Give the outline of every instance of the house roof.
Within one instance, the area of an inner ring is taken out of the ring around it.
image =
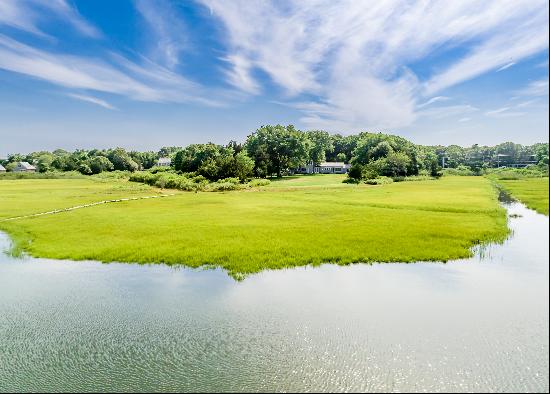
[[[343,162],[322,162],[317,166],[320,167],[345,167],[345,163]]]
[[[5,171],[6,170],[5,167],[3,167],[0,163],[0,171]]]
[[[25,169],[30,170],[34,170],[37,168],[27,162],[19,162],[18,165],[25,168]]]
[[[171,158],[168,157],[158,158],[158,163],[171,163]]]

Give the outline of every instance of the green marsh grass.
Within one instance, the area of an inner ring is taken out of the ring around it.
[[[102,179],[89,177],[82,179],[32,179],[0,180],[0,219],[48,211],[109,199],[159,194],[158,190],[145,185],[128,182],[124,180]]]
[[[549,214],[549,177],[539,177],[537,178],[526,178],[514,180],[503,180],[499,179],[495,180],[497,184],[515,198],[521,201],[528,207],[542,214],[547,215]]]
[[[495,189],[488,179],[481,177],[446,177],[439,180],[395,183],[382,186],[344,184],[341,174],[292,177],[272,182],[269,186],[225,193],[182,193],[162,199],[142,200],[109,204],[46,216],[0,223],[0,227],[11,235],[17,245],[32,256],[60,259],[182,264],[192,267],[220,266],[236,277],[268,269],[326,263],[441,261],[469,257],[473,246],[480,243],[503,240],[508,234],[505,211],[498,203]],[[84,184],[63,185],[59,179],[54,185],[34,189],[32,181],[21,181],[15,207],[6,209],[5,199],[0,199],[1,215],[8,216],[34,209],[44,209],[35,201],[48,197],[51,205],[74,204],[75,199],[93,201],[103,193],[94,184],[89,191]],[[49,189],[66,191],[48,194]]]

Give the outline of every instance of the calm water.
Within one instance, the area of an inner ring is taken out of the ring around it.
[[[96,390],[137,391],[161,390],[240,391],[549,391],[549,303],[548,218],[513,203],[508,211],[523,216],[509,219],[514,235],[503,245],[489,246],[475,259],[446,263],[388,264],[310,267],[260,273],[237,283],[220,270],[205,271],[155,266],[17,259],[0,254],[0,391],[92,391]],[[5,248],[8,242],[4,235],[0,242]]]

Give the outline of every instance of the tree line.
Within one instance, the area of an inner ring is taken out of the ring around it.
[[[60,171],[77,171],[86,175],[115,171],[133,171],[153,169],[160,157],[171,157],[171,171],[186,174],[196,174],[213,181],[234,177],[243,181],[252,177],[264,178],[274,176],[278,177],[291,173],[294,169],[311,162],[336,161],[351,164],[350,178],[360,180],[381,176],[400,177],[423,174],[437,176],[443,167],[454,168],[465,166],[477,173],[487,167],[512,166],[518,163],[548,166],[548,143],[541,143],[528,146],[508,142],[491,147],[475,145],[471,147],[449,146],[426,146],[415,144],[402,137],[381,133],[364,132],[352,135],[331,134],[321,130],[300,131],[291,125],[265,125],[249,135],[244,143],[232,141],[225,145],[210,143],[189,145],[185,147],[164,147],[157,151],[127,151],[122,148],[67,151],[58,148],[52,152],[42,151],[26,154],[11,154],[0,163],[10,172],[19,161],[26,161],[36,166],[39,172]]]

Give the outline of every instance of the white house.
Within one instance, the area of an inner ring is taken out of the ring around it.
[[[36,167],[32,165],[27,162],[18,162],[16,166],[14,167],[13,172],[36,172]]]
[[[295,173],[308,174],[320,173],[325,174],[344,174],[348,172],[350,165],[343,162],[323,162],[315,164],[311,162],[306,165],[306,166],[298,168],[294,171]]]
[[[4,168],[0,163],[0,173],[6,172],[5,166]]]
[[[171,158],[167,157],[161,157],[163,158],[159,158],[156,165],[158,166],[165,167],[169,167],[171,164]]]

